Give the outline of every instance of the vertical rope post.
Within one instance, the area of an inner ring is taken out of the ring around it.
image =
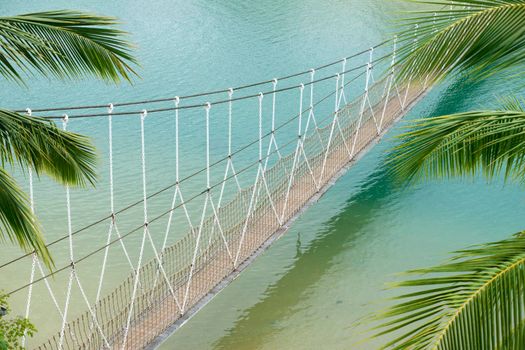
[[[169,215],[164,238],[160,254],[163,255],[167,242],[168,236],[170,231],[172,220],[178,192],[178,187],[180,179],[179,176],[179,106],[180,100],[179,96],[174,96],[175,114],[175,190],[170,209],[171,209]]]
[[[269,157],[271,153],[272,146],[275,146],[275,150],[277,154],[279,159],[282,159],[282,155],[277,143],[276,138],[276,125],[275,127],[276,121],[276,94],[277,96],[276,90],[278,82],[278,78],[272,78],[272,115],[270,140],[268,146],[265,163],[264,170],[266,171],[269,161]]]
[[[148,222],[148,218],[147,197],[147,193],[146,170],[145,147],[145,128],[144,123],[147,116],[147,110],[143,110],[141,114],[141,143],[142,175],[143,205],[144,223],[147,228]]]
[[[338,112],[338,99],[339,83],[340,75],[336,73],[335,87],[336,85],[335,94],[335,104],[332,122],[331,124],[331,128],[325,152],[321,170],[321,173],[319,177],[318,183],[322,183],[326,167],[328,156],[330,149],[336,124],[336,120]]]
[[[207,101],[206,108],[206,172],[207,190],[209,194],[209,192],[211,187],[210,174],[210,126],[209,117],[211,106],[212,105],[208,102]]]
[[[176,170],[175,168],[176,174],[176,182],[178,186],[180,180],[179,173],[179,106],[180,100],[179,96],[175,96],[175,120],[175,144]]]
[[[336,75],[336,88],[335,101],[334,110],[334,114],[337,115],[339,103],[339,84],[341,76],[338,72]]]
[[[69,307],[71,295],[72,285],[74,274],[74,257],[72,235],[71,211],[70,198],[70,192],[69,185],[66,185],[67,227],[68,233],[69,251],[70,263],[71,267],[66,294],[66,298],[65,303],[62,319],[62,324],[59,339],[59,343],[58,345],[59,349],[62,349],[65,334],[65,330],[67,322],[67,318]],[[66,131],[69,117],[65,113],[62,120],[63,122],[63,130]]]
[[[302,116],[303,112],[302,110],[303,100],[304,84],[301,84],[299,88],[300,94],[299,110],[298,119],[298,126],[297,139],[298,139],[294,154],[294,158],[291,169],[286,193],[285,195],[285,199],[281,216],[280,220],[283,222],[285,221],[286,211],[288,205],[290,193],[293,183],[294,179],[294,174],[297,166],[300,150],[301,152],[302,122]]]
[[[233,88],[229,88],[228,91],[228,142],[228,156],[231,160],[232,150],[232,102],[233,92],[234,94]]]
[[[170,231],[174,213],[177,196],[180,190],[179,187],[180,178],[179,167],[179,108],[180,100],[179,96],[175,96],[173,100],[175,107],[175,188],[168,217],[168,221],[166,227],[163,243],[160,251],[160,255],[162,256],[166,247],[169,233]],[[181,203],[184,204],[184,202],[181,194]],[[157,281],[159,271],[157,271],[157,276],[155,282]],[[190,222],[190,226],[193,233],[193,229]]]
[[[299,109],[298,128],[298,139],[300,140],[302,137],[302,125],[303,105],[303,100],[304,88],[305,88],[304,84],[301,83],[300,86],[300,96]]]
[[[371,47],[369,51],[369,59],[368,66],[369,64],[368,76],[368,80],[366,90],[367,90],[366,97],[367,102],[376,128],[377,135],[380,135],[380,127],[375,115],[374,109],[371,103],[370,98],[369,89],[371,84],[373,84],[373,80],[374,58],[374,47]]]
[[[263,107],[262,103],[263,103],[264,94],[261,92],[259,92],[258,99],[258,143],[259,153],[257,173],[258,178],[260,173],[261,175],[261,170],[263,171],[262,174],[264,177],[264,167],[262,167],[263,152],[262,137],[262,117]],[[256,206],[259,199],[260,192],[260,188],[259,187],[255,200]]]
[[[341,86],[340,91],[341,89],[340,94],[338,102],[338,108],[336,109],[340,109],[341,100],[343,100],[345,105],[347,104],[347,102],[346,97],[344,92],[345,84],[345,75],[347,60],[347,58],[343,58],[342,63],[342,68],[340,82]]]
[[[38,258],[35,251],[32,254],[32,260],[29,284],[25,314],[25,318],[29,318],[30,309],[32,298],[33,284],[35,273],[37,260]],[[30,165],[28,168],[29,185],[30,203],[31,212],[34,217],[35,214],[34,202],[33,179],[33,173],[32,168]],[[22,341],[22,347],[25,347],[25,343],[27,338],[27,332],[25,332]],[[26,113],[30,118],[32,115],[31,109],[27,108]]]
[[[379,125],[379,131],[381,132],[382,130],[384,118],[386,114],[387,107],[389,103],[391,91],[394,84],[395,75],[394,73],[395,69],[396,51],[397,40],[397,36],[395,36],[394,39],[393,43],[392,58],[390,66],[390,71],[386,86],[387,86],[387,90],[383,108]],[[399,99],[399,95],[398,93],[398,97]]]
[[[211,103],[207,101],[206,108],[206,160],[207,182],[207,188],[206,201],[210,204],[214,218],[214,224],[212,227],[211,233],[209,236],[208,246],[212,243],[212,239],[215,231],[215,224],[217,225],[221,238],[226,249],[228,256],[233,264],[233,257],[230,250],[220,222],[217,209],[213,201],[211,190],[210,175],[210,150],[211,146],[210,141],[210,115]],[[229,104],[229,148],[230,152],[231,152],[231,101],[232,103],[231,97],[233,93],[233,89],[230,89],[229,92],[230,99]],[[229,153],[230,157],[232,153]],[[219,199],[222,200],[222,197]]]
[[[352,158],[355,153],[356,146],[359,133],[361,127],[365,109],[367,103],[369,88],[370,77],[370,73],[372,65],[371,63],[372,55],[372,48],[370,51],[369,61],[366,67],[366,75],[364,92],[363,99],[361,105],[359,118],[357,128],[354,135],[353,140],[351,155]]]
[[[395,72],[396,74],[397,54],[397,43],[398,39],[397,35],[395,36],[394,37],[393,48],[393,52],[391,66],[391,72],[393,84],[396,94],[398,101],[403,112],[404,110],[404,106],[400,91],[399,92],[399,87],[396,81],[395,82],[396,78]]]
[[[277,212],[274,202],[272,198],[266,178],[265,174],[270,152],[272,143],[272,139],[275,144],[276,150],[279,151],[273,132],[270,137],[270,141],[266,159],[264,166],[263,163],[263,155],[262,151],[263,147],[263,128],[262,124],[263,116],[263,101],[264,95],[261,91],[258,96],[259,104],[259,114],[258,118],[259,124],[259,164],[256,177],[257,181],[260,177],[264,186],[270,205],[280,226],[281,224],[281,219]],[[277,83],[277,79],[274,78],[273,82],[273,86],[272,113],[272,129],[274,132],[275,120],[275,91]],[[254,201],[257,202],[260,194],[261,189],[260,186],[257,190],[257,196]],[[257,186],[255,184],[254,190]],[[234,268],[236,267],[234,263]]]
[[[264,96],[262,92],[260,92],[258,98],[259,104],[259,108],[258,127],[258,132],[259,132],[258,136],[259,140],[258,145],[259,143],[259,161],[261,164],[263,157],[263,153],[262,148],[263,150],[262,141],[262,103]]]
[[[185,313],[186,309],[186,305],[189,297],[190,288],[194,273],[195,266],[201,238],[207,207],[209,201],[210,189],[209,157],[209,115],[211,107],[210,102],[206,102],[205,110],[206,136],[206,178],[207,188],[206,195],[202,212],[194,249],[192,260],[189,273],[188,280],[185,290],[184,297],[181,309],[181,316]]]
[[[232,111],[233,107],[233,102],[232,100],[234,92],[233,88],[229,88],[228,91],[228,158],[221,188],[217,205],[217,209],[221,207],[226,184],[230,168],[232,172],[239,192],[243,191],[233,164],[232,138],[233,115]]]
[[[310,71],[310,93],[309,112],[307,121],[304,132],[304,134],[306,137],[309,129],[310,121],[312,120],[314,124],[316,134],[318,135],[321,146],[323,146],[322,141],[322,139],[316,119],[314,111],[314,83],[316,70],[312,68]]]
[[[180,145],[180,138],[179,115],[179,110],[180,100],[179,96],[174,96],[175,112],[175,168],[176,178],[174,195],[172,201],[172,203],[165,235],[165,240],[163,244],[161,254],[165,247],[166,246],[167,238],[171,225],[174,210],[177,197],[178,194],[181,202],[182,208],[184,212],[192,234],[195,231],[188,212],[180,187],[180,155],[179,151]]]
[[[104,256],[96,296],[96,301],[97,303],[100,297],[107,261],[109,250],[109,245],[111,238],[112,229],[115,222],[114,205],[114,198],[113,175],[113,139],[112,122],[113,104],[109,104],[108,109],[108,131],[109,163],[110,199],[110,205],[111,219],[109,231],[107,235],[106,243],[106,247],[104,250]]]
[[[140,115],[141,137],[141,152],[142,174],[144,219],[143,230],[143,236],[141,242],[140,250],[134,280],[133,287],[126,325],[124,331],[122,345],[122,349],[126,348],[127,339],[129,334],[129,328],[131,324],[139,281],[143,256],[145,243],[147,235],[148,225],[147,203],[146,180],[145,173],[146,169],[145,158],[145,133],[144,122],[147,115],[147,110],[143,110]]]

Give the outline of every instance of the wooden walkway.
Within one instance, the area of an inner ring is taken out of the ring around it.
[[[195,232],[191,232],[164,252],[162,260],[170,285],[159,271],[158,263],[154,260],[147,263],[140,270],[140,287],[133,308],[130,327],[124,342],[125,333],[134,281],[134,274],[130,275],[122,284],[95,306],[96,317],[105,337],[94,327],[91,315],[87,312],[68,324],[64,339],[64,349],[96,349],[107,348],[107,342],[113,348],[138,349],[153,348],[185,322],[226,286],[262,252],[274,241],[283,235],[297,216],[320,197],[348,167],[358,159],[394,125],[427,90],[419,84],[399,90],[393,88],[386,100],[386,88],[390,81],[386,78],[373,85],[369,91],[370,105],[360,117],[363,96],[347,104],[337,113],[341,128],[336,127],[329,143],[333,120],[330,116],[326,125],[304,139],[304,147],[308,162],[300,156],[293,173],[294,178],[287,197],[290,175],[294,160],[294,154],[290,154],[270,166],[265,173],[271,200],[264,189],[262,182],[243,190],[232,200],[218,210],[218,216],[225,239],[220,235],[215,218],[211,216],[205,220],[201,228],[201,240],[194,266],[192,264],[196,241]],[[40,345],[39,349],[58,349],[59,334]],[[248,215],[248,204],[255,189],[256,193],[254,210]],[[234,256],[240,246],[238,264],[235,270],[230,252]],[[284,217],[280,224],[273,208]],[[179,310],[186,297],[184,313]],[[382,128],[378,133],[379,122]]]

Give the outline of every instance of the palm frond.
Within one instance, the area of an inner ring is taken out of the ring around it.
[[[403,23],[405,27],[398,36],[401,43],[399,76],[401,80],[429,78],[439,80],[448,74],[468,70],[472,77],[483,78],[506,69],[513,68],[519,63],[525,62],[525,0],[459,0],[455,1],[433,0],[413,0],[413,2],[427,5],[423,11],[414,11],[412,17],[407,18]]]
[[[117,23],[114,18],[72,11],[53,11],[28,14],[10,17],[0,17],[0,74],[8,78],[21,82],[21,71],[28,72],[36,71],[45,75],[51,75],[61,78],[68,78],[81,77],[93,75],[107,81],[117,82],[123,79],[130,81],[131,75],[135,73],[130,65],[137,62],[130,53],[131,45],[125,38],[126,33],[114,28]]]
[[[418,120],[411,122],[409,126],[411,130],[399,136],[401,142],[394,149],[389,156],[386,165],[391,173],[401,180],[415,181],[427,178],[458,177],[472,176],[481,173],[490,180],[503,172],[505,179],[514,179],[525,182],[525,112],[518,109],[518,105],[514,104],[514,110],[492,111],[475,111]]]
[[[0,109],[0,160],[2,167],[7,164],[18,165],[23,168],[30,166],[38,174],[45,173],[63,184],[84,186],[88,184],[94,184],[96,180],[96,171],[97,155],[94,147],[87,137],[71,132],[61,130],[54,123],[35,117],[30,117],[6,110]]]
[[[454,349],[482,349],[486,350],[499,349],[525,349],[524,325],[525,316],[525,238],[523,232],[509,239],[457,252],[450,262],[435,267],[408,272],[412,276],[418,276],[397,284],[395,288],[408,287],[410,292],[395,298],[395,304],[384,312],[372,317],[383,322],[376,329],[375,337],[393,333],[397,335],[395,339],[385,344],[384,349],[437,349],[441,350]]]
[[[30,208],[27,196],[21,189],[14,179],[2,168],[0,168],[0,241],[10,241],[17,244],[23,249],[28,252],[35,251],[41,258],[44,263],[50,268],[53,266],[53,261],[45,244],[42,236],[40,227]]]

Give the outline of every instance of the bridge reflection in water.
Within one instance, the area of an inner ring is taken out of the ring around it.
[[[374,62],[373,50],[393,43],[387,41],[375,47],[322,67],[281,78],[230,89],[190,96],[205,97],[219,93],[227,93],[229,98],[212,103],[180,104],[186,97],[124,103],[119,106],[142,106],[170,100],[174,102],[174,107],[114,113],[112,105],[107,112],[77,111],[106,107],[94,106],[73,109],[76,113],[64,119],[64,128],[71,118],[109,118],[109,145],[111,213],[106,219],[110,225],[106,244],[78,259],[73,253],[75,231],[63,237],[70,242],[71,262],[48,275],[41,271],[42,278],[38,276],[39,260],[32,255],[33,267],[30,282],[12,291],[16,293],[31,289],[35,283],[45,283],[57,273],[68,274],[65,306],[55,303],[62,320],[62,328],[38,349],[72,348],[93,349],[108,348],[137,349],[155,346],[159,341],[179,327],[243,270],[265,249],[283,234],[302,211],[313,203],[399,119],[410,109],[427,90],[424,82],[413,82],[399,87],[395,75],[395,50]],[[199,171],[206,174],[206,181],[200,193],[190,198],[184,196],[184,180],[179,175],[179,163],[176,169],[176,181],[160,192],[173,191],[172,205],[159,216],[149,217],[148,201],[159,193],[151,194],[147,192],[144,126],[151,114],[169,111],[175,114],[176,131],[175,140],[177,161],[179,157],[179,115],[187,109],[201,109],[205,119],[206,167]],[[141,114],[141,135],[143,198],[135,204],[144,206],[144,224],[122,235],[117,228],[120,211],[116,211],[113,204],[112,153],[112,117]],[[258,100],[258,139],[251,144],[258,146],[258,155],[247,168],[236,168],[236,155],[244,149],[233,150],[231,133],[232,113],[234,103],[246,99]],[[211,183],[210,168],[218,163],[210,161],[210,118],[216,105],[228,105],[228,152],[223,160],[225,164],[223,181]],[[120,285],[104,296],[101,291],[110,246],[121,245],[130,266],[130,273]],[[84,284],[76,271],[77,265],[99,253],[103,261],[96,297],[91,300],[83,288]],[[287,91],[296,91],[299,96],[297,114],[283,124],[275,125],[276,96]],[[171,225],[181,225],[172,219],[175,211],[182,212],[189,232],[173,244],[167,244]],[[140,253],[136,262],[127,253],[123,237],[141,231]],[[152,223],[162,218],[168,219],[162,246],[155,245],[150,228]],[[72,314],[68,308],[73,287],[88,309],[82,314]],[[198,222],[192,221],[186,205],[197,198],[204,200]],[[316,98],[313,87],[323,81],[333,81],[336,87],[330,94]],[[268,132],[263,125],[263,98],[272,100],[271,128]],[[273,88],[267,93],[236,96],[242,89],[271,83]],[[277,139],[276,132],[280,127],[294,124],[298,127],[295,135],[287,140]],[[378,61],[391,61],[391,68],[378,80],[374,81],[373,70]],[[323,116],[316,114],[316,106],[330,99],[334,104],[333,112]],[[358,96],[348,101],[350,84],[357,82],[358,77],[365,81]],[[318,78],[318,71],[336,64],[343,64],[339,73]],[[306,83],[281,87],[282,81],[302,75],[310,76]],[[368,64],[347,68],[347,60],[369,54]],[[249,168],[255,169],[253,178],[247,186],[239,180],[239,175]],[[144,257],[144,252],[150,246],[154,257],[148,261]],[[234,193],[225,194],[226,183],[233,183]],[[28,305],[35,296],[29,292]],[[358,72],[357,76],[347,77],[353,72]],[[45,109],[36,112],[58,111]]]

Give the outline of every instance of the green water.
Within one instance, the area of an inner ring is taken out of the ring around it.
[[[395,274],[404,270],[427,266],[445,260],[448,252],[470,245],[504,238],[523,228],[522,212],[525,208],[522,189],[516,186],[504,186],[499,182],[490,185],[481,180],[447,181],[423,184],[409,189],[401,189],[393,185],[381,163],[386,151],[391,147],[394,131],[336,183],[322,199],[302,216],[283,239],[273,245],[271,249],[186,325],[165,342],[163,349],[182,347],[202,349],[373,349],[377,342],[355,343],[363,338],[367,328],[355,324],[365,316],[386,306],[383,300],[391,294],[384,290],[385,282],[396,281]],[[434,115],[458,111],[484,104],[494,91],[505,91],[506,87],[495,81],[474,86],[457,83],[445,88],[438,88],[409,114],[413,116]]]
[[[395,280],[393,274],[411,268],[426,266],[443,260],[449,251],[473,244],[503,238],[523,228],[522,212],[525,208],[522,188],[497,182],[489,185],[480,179],[426,183],[405,190],[394,187],[382,167],[382,159],[393,143],[394,130],[297,221],[288,233],[180,330],[166,341],[162,348],[208,349],[372,349],[374,344],[354,345],[362,337],[363,327],[354,326],[363,316],[382,307],[381,299],[389,295],[383,289],[385,282]],[[330,3],[311,1],[218,2],[198,1],[55,1],[51,3],[22,3],[12,0],[3,0],[0,11],[6,14],[61,8],[77,8],[118,16],[137,44],[141,78],[132,85],[112,86],[90,80],[79,83],[58,83],[31,77],[29,89],[1,82],[0,96],[6,107],[20,108],[68,104],[100,103],[181,95],[279,76],[329,62],[367,47],[389,37],[396,12],[407,7],[395,1],[335,1]],[[494,79],[475,85],[455,82],[436,88],[410,113],[410,117],[435,115],[484,106],[497,95],[503,95],[514,88],[510,82]],[[116,198],[118,209],[141,198],[139,126],[138,118],[115,120],[115,158]],[[101,152],[100,181],[96,190],[72,192],[74,229],[109,214],[106,120],[73,121],[70,127],[93,137]],[[148,189],[150,193],[172,181],[174,159],[171,114],[147,120]],[[66,233],[64,190],[44,179],[36,187],[37,210],[50,240]],[[202,116],[187,114],[182,140],[181,161],[184,173],[203,167]],[[38,285],[34,291],[39,297],[33,304],[32,316],[42,336],[58,327],[59,321],[43,285]],[[0,289],[9,290],[29,280],[29,261],[24,261],[0,272]],[[103,224],[76,237],[75,248],[79,256],[104,243],[107,226]],[[241,145],[254,139],[253,114],[240,112],[255,107],[247,105],[236,113],[236,144]],[[106,290],[117,284],[129,270],[121,252],[115,249]],[[93,297],[101,256],[82,266],[80,272],[89,296]],[[141,207],[122,217],[120,229],[123,233],[141,223]],[[52,282],[60,302],[64,300],[66,275],[58,275]],[[52,249],[58,264],[67,263],[68,251],[66,242]],[[163,210],[172,198],[171,193],[151,203],[152,215]],[[25,295],[24,291],[13,296],[15,312],[23,314]],[[1,247],[0,262],[19,255],[19,251],[11,247]],[[137,257],[140,234],[126,239],[132,256]],[[216,118],[216,143],[224,132],[224,119]],[[296,108],[296,103],[281,101],[283,116]],[[152,229],[156,243],[163,238],[160,226]],[[72,314],[86,308],[77,300],[73,305]],[[203,178],[187,185],[194,190],[201,188]],[[225,150],[220,146],[211,154],[216,158]]]

